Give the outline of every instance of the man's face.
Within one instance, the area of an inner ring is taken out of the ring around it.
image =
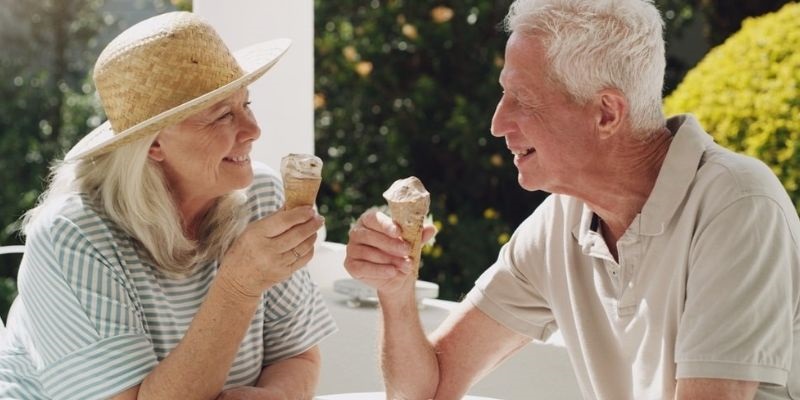
[[[507,146],[514,156],[514,163],[518,170],[519,184],[527,190],[543,190],[553,193],[574,194],[580,191],[577,180],[597,172],[598,167],[591,162],[596,159],[598,144],[595,140],[595,118],[590,104],[582,105],[575,103],[548,75],[546,52],[539,39],[531,35],[513,33],[508,41],[505,54],[505,64],[500,76],[500,83],[504,90],[503,96],[497,106],[492,122],[492,134],[497,137],[504,137]]]

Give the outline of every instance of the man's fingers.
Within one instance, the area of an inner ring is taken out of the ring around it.
[[[360,217],[358,225],[361,225],[372,230],[384,233],[386,235],[394,237],[398,237],[402,234],[399,228],[389,216],[381,212],[375,211],[369,211]]]
[[[422,241],[423,243],[427,243],[430,240],[435,236],[437,232],[436,228],[432,225],[428,225],[423,228]]]
[[[361,260],[356,260],[348,258],[345,263],[348,267],[348,271],[354,279],[370,281],[391,279],[403,273],[393,265],[389,264],[375,264]]]
[[[364,261],[375,264],[381,264],[392,265],[402,270],[408,270],[411,266],[411,262],[407,257],[395,256],[387,253],[377,248],[361,244],[351,244],[347,249],[348,256],[354,260]]]
[[[402,257],[408,256],[410,252],[410,246],[399,237],[395,237],[389,236],[382,232],[371,229],[363,225],[356,225],[350,232],[348,243],[352,243],[358,245],[365,245],[373,247],[395,256]]]

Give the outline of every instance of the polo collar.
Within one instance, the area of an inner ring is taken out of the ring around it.
[[[713,143],[713,138],[704,131],[694,116],[688,114],[673,116],[667,120],[667,127],[674,135],[652,191],[641,212],[634,220],[629,228],[635,233],[642,235],[654,236],[662,234],[686,195],[695,177],[703,155],[709,145]],[[595,218],[594,213],[584,202],[581,221],[578,226],[574,227],[573,234],[583,247],[592,247],[598,236],[595,230],[591,229]]]

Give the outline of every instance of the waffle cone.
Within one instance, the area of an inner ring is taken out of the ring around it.
[[[411,252],[409,256],[411,258],[413,270],[416,276],[419,270],[422,245],[423,222],[429,210],[430,202],[430,196],[424,189],[419,181],[413,178],[420,186],[425,195],[420,196],[413,200],[404,199],[404,201],[394,201],[391,195],[387,195],[388,192],[383,194],[387,201],[393,221],[401,228],[401,237],[411,245]]]
[[[313,206],[321,183],[321,178],[311,179],[301,179],[286,177],[284,177],[285,208],[288,210],[300,206]]]

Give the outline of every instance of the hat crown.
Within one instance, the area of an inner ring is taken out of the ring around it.
[[[243,76],[244,72],[217,33],[209,24],[194,14],[187,12],[171,12],[148,19],[129,28],[109,43],[96,62],[93,76],[101,102],[114,132],[121,132],[166,111],[211,92]]]

